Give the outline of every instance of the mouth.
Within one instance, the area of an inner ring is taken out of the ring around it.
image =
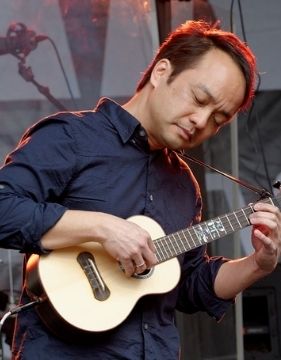
[[[179,133],[182,138],[186,141],[190,142],[192,138],[193,134],[193,132],[182,127],[178,125]]]

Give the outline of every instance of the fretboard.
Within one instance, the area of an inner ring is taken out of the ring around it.
[[[201,223],[154,240],[154,244],[156,249],[156,255],[159,263],[163,262],[200,246],[206,244],[251,225],[249,219],[249,215],[254,212],[253,204],[251,204],[246,207]],[[281,193],[277,197],[264,199],[263,202],[269,203],[281,208]]]

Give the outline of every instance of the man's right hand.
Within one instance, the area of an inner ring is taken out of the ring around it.
[[[99,241],[106,251],[120,263],[127,277],[131,276],[135,273],[142,273],[148,268],[153,267],[157,262],[154,246],[153,242],[149,233],[137,224],[108,214],[104,214],[105,218],[99,229]]]

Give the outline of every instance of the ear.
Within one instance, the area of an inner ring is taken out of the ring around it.
[[[172,71],[172,67],[170,62],[169,60],[164,58],[164,59],[159,60],[155,65],[153,69],[151,74],[150,81],[153,86],[153,87],[157,87],[158,83],[162,81],[167,81]]]

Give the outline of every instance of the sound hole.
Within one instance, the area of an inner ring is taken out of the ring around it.
[[[152,269],[146,269],[143,273],[137,274],[136,273],[134,274],[133,275],[134,278],[140,279],[144,279],[148,278],[153,274],[154,270],[154,268],[150,268]]]

